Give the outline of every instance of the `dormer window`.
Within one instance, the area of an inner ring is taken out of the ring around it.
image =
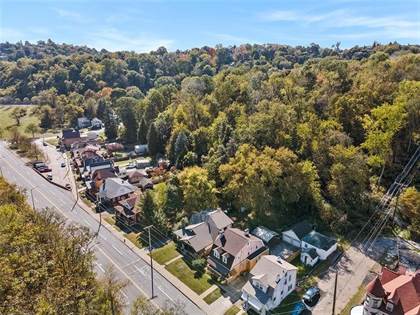
[[[220,256],[220,255],[218,251],[216,250],[218,249],[214,249],[213,252],[214,257],[218,258],[219,260]]]
[[[394,311],[393,310],[393,306],[395,306],[390,302],[389,301],[386,305],[386,310],[390,312]]]
[[[223,263],[227,264],[227,260],[228,256],[226,253],[222,255],[222,259]]]

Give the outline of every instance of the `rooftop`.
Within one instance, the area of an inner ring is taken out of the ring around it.
[[[321,249],[326,250],[330,249],[335,243],[336,245],[336,240],[333,239],[315,231],[313,231],[303,237],[302,240],[303,241],[313,246]]]

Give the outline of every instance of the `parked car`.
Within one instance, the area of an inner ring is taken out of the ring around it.
[[[136,166],[134,162],[130,162],[127,166],[126,168],[128,169],[132,169],[136,168]]]
[[[71,189],[70,183],[69,185],[68,182],[65,186],[66,189]]]
[[[303,296],[302,300],[303,302],[309,309],[315,306],[318,302],[320,298],[320,289],[316,287],[310,287],[305,293]]]
[[[36,170],[40,171],[38,172],[45,173],[53,171],[49,168],[45,166],[46,167],[41,167]]]
[[[303,302],[300,302],[296,304],[291,313],[291,315],[302,315],[311,314],[308,310],[306,306]]]
[[[61,167],[66,167],[66,163],[64,162],[62,162],[61,165]]]
[[[43,146],[47,146],[47,143],[45,142],[43,142]]]
[[[47,174],[47,179],[51,181],[53,178],[51,174],[49,174],[48,176]]]

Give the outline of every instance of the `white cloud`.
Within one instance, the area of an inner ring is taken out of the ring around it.
[[[310,14],[293,11],[285,11],[280,10],[262,13],[258,16],[264,21],[277,22],[293,22],[307,24],[316,24],[325,28],[343,28],[360,27],[373,30],[374,32],[346,34],[350,38],[365,38],[375,34],[379,37],[399,38],[414,39],[420,40],[420,21],[407,19],[400,16],[385,16],[381,17],[365,16],[361,15],[357,16],[353,13],[342,10],[337,10],[324,14]]]
[[[55,10],[60,17],[62,17],[74,19],[78,20],[82,19],[82,17],[80,13],[72,11],[61,9],[55,9]]]
[[[100,49],[104,48],[110,51],[120,51],[127,50],[125,51],[148,52],[157,48],[163,46],[167,48],[170,48],[174,41],[170,39],[155,38],[149,35],[134,36],[121,32],[114,28],[110,28],[99,31],[93,32],[87,35],[91,38],[87,40],[86,45]]]

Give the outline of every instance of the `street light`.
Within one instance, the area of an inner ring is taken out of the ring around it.
[[[37,186],[36,186],[32,188],[31,187],[30,191],[32,202],[33,208],[35,211],[35,205],[34,203],[33,190],[39,187]]]

